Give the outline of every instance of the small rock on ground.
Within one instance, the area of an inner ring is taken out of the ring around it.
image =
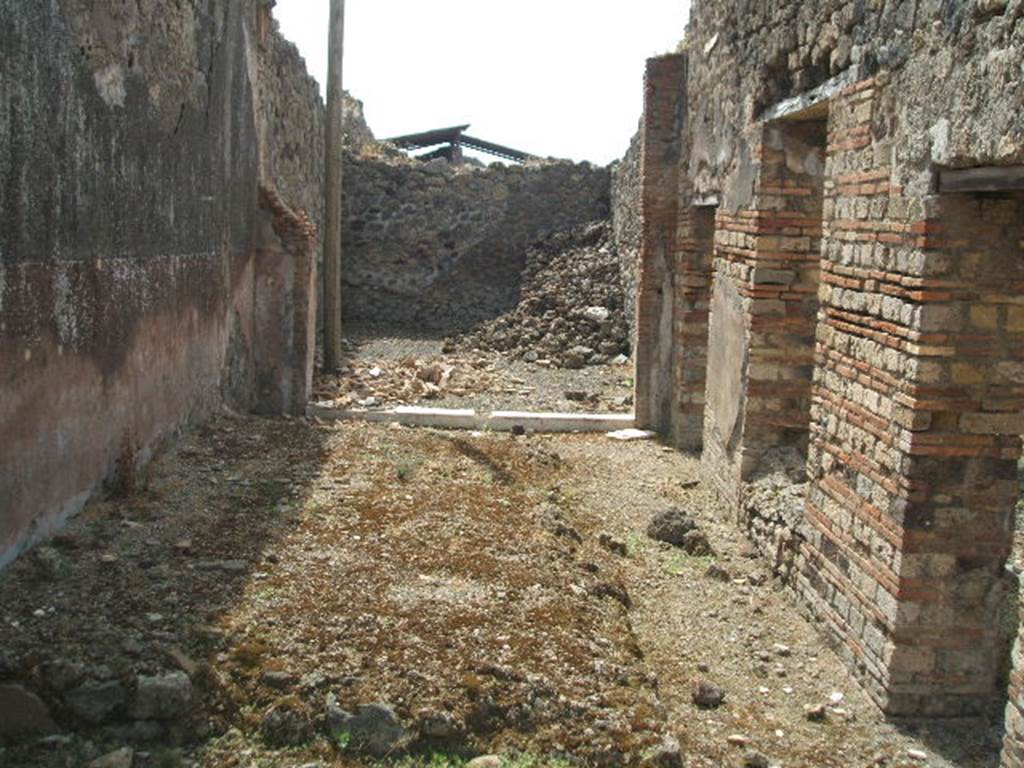
[[[117,681],[97,682],[90,681],[69,692],[65,698],[65,702],[73,714],[84,721],[95,724],[101,723],[108,718],[111,714],[125,703],[127,697],[125,688]]]
[[[692,530],[684,535],[681,546],[688,554],[697,557],[707,556],[713,553],[712,548],[705,534],[698,530]]]
[[[695,705],[702,709],[715,709],[721,706],[725,698],[725,692],[720,688],[706,681],[699,681],[696,685],[692,696],[692,700]]]
[[[85,768],[131,768],[134,758],[134,752],[130,747],[125,747],[104,755],[88,763]]]
[[[679,743],[677,739],[671,736],[666,736],[661,743],[648,758],[644,764],[650,768],[683,768],[684,764]]]
[[[815,705],[809,706],[805,709],[805,716],[808,721],[813,722],[825,722],[827,719],[827,706],[824,704],[819,704]]]
[[[619,540],[607,533],[601,533],[599,536],[599,544],[608,551],[621,556],[625,556],[629,553],[626,543]]]
[[[57,732],[58,729],[44,703],[33,693],[17,685],[0,685],[0,741],[12,740],[49,735]]]
[[[308,717],[305,711],[288,700],[284,700],[266,712],[261,723],[261,730],[264,741],[272,747],[281,748],[299,746],[309,741],[312,735],[312,728]]]
[[[132,717],[139,720],[173,720],[186,713],[193,700],[193,688],[188,675],[183,672],[173,672],[165,675],[149,677],[139,676],[134,702],[131,711]]]
[[[696,522],[680,508],[672,507],[655,515],[648,525],[647,534],[652,539],[665,542],[675,546],[681,546],[684,542],[686,534],[696,529]]]
[[[336,737],[342,734],[348,734],[353,747],[377,757],[382,757],[399,751],[405,747],[410,739],[410,735],[402,725],[391,706],[381,703],[357,706],[355,713],[351,713],[334,706],[329,706],[326,720],[328,729],[331,735]]]

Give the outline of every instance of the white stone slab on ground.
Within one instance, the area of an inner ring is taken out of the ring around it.
[[[544,433],[569,432],[604,432],[617,429],[625,429],[633,426],[635,419],[632,414],[602,414],[502,411],[493,411],[485,422],[485,428],[495,431],[511,431],[518,427],[525,430]]]
[[[619,430],[608,432],[607,436],[612,439],[622,441],[627,441],[648,440],[656,438],[658,433],[651,431],[632,428],[628,428]]]
[[[447,409],[410,406],[400,406],[393,409],[370,410],[350,409],[337,409],[321,404],[311,404],[307,410],[307,415],[328,420],[363,421],[378,423],[397,423],[407,426],[418,426],[455,429],[480,429],[483,420],[473,409]]]
[[[391,409],[372,410],[354,409],[337,409],[323,403],[310,405],[307,412],[309,416],[329,420],[362,421],[381,423],[397,423],[407,426],[418,426],[453,429],[485,430],[506,432],[518,429],[542,433],[581,432],[592,433],[630,429],[635,422],[633,414],[559,413],[508,411],[495,411],[489,414],[479,414],[473,410],[464,410],[402,406]]]

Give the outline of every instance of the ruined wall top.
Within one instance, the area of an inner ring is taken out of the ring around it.
[[[305,63],[296,46],[284,37],[276,20],[270,20],[258,46],[259,86],[259,111],[264,151],[261,160],[261,173],[265,182],[275,187],[289,204],[308,213],[318,226],[318,231],[323,232],[323,199],[326,111],[317,81],[307,72]],[[365,119],[362,102],[343,92],[343,142],[347,150],[356,154],[375,152],[378,145]]]
[[[904,178],[898,179],[910,192],[926,192],[930,165],[962,166],[1024,163],[1024,1],[1014,0],[788,0],[783,2],[695,0],[686,40],[690,61],[690,112],[693,140],[690,169],[699,193],[724,192],[744,177],[744,167],[751,163],[743,130],[780,102],[837,80],[848,83],[872,77],[890,83],[887,109],[876,111],[875,137],[887,138]]]

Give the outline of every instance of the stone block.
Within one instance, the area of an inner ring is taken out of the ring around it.
[[[975,328],[983,330],[996,330],[998,323],[998,308],[993,306],[975,305],[970,308],[969,313],[970,324]]]
[[[779,285],[788,286],[796,282],[797,276],[793,270],[771,269],[761,267],[754,269],[753,278],[754,285]]]
[[[953,383],[959,385],[973,385],[983,383],[986,379],[986,371],[977,364],[973,363],[953,363],[951,367],[952,379]]]
[[[193,688],[188,675],[183,672],[174,672],[161,676],[139,676],[134,699],[131,708],[131,716],[137,720],[171,720],[181,717],[188,711],[193,699]]]
[[[1024,433],[1024,414],[1018,413],[966,413],[960,416],[960,429],[964,432],[970,434],[993,434],[1018,436]]]
[[[2,684],[0,688],[0,743],[12,742],[54,734],[59,730],[52,718],[47,707],[38,696],[17,684]]]

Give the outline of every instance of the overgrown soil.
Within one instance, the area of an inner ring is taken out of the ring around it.
[[[780,587],[772,582],[696,481],[698,462],[651,442],[622,444],[600,436],[521,437],[225,416],[185,437],[151,465],[134,496],[93,503],[59,537],[20,559],[0,577],[0,679],[35,692],[46,702],[64,734],[0,751],[2,766],[79,766],[130,743],[136,766],[335,766],[368,764],[344,733],[330,733],[324,719],[332,703],[346,710],[381,701],[401,720],[411,757],[383,761],[447,765],[481,753],[518,755],[516,764],[640,765],[675,737],[689,766],[740,766],[757,750],[778,766],[995,766],[1000,725],[978,722],[897,728],[884,722]],[[648,519],[671,503],[689,510],[711,541],[715,555],[693,558],[643,536]],[[174,718],[150,715],[144,728],[133,714],[141,676],[165,675],[178,668],[187,672],[196,695]],[[89,725],[68,704],[84,686],[120,687],[125,699]],[[716,710],[698,710],[690,696],[698,679],[722,688],[726,701]],[[826,722],[808,722],[804,706],[827,703]]]

